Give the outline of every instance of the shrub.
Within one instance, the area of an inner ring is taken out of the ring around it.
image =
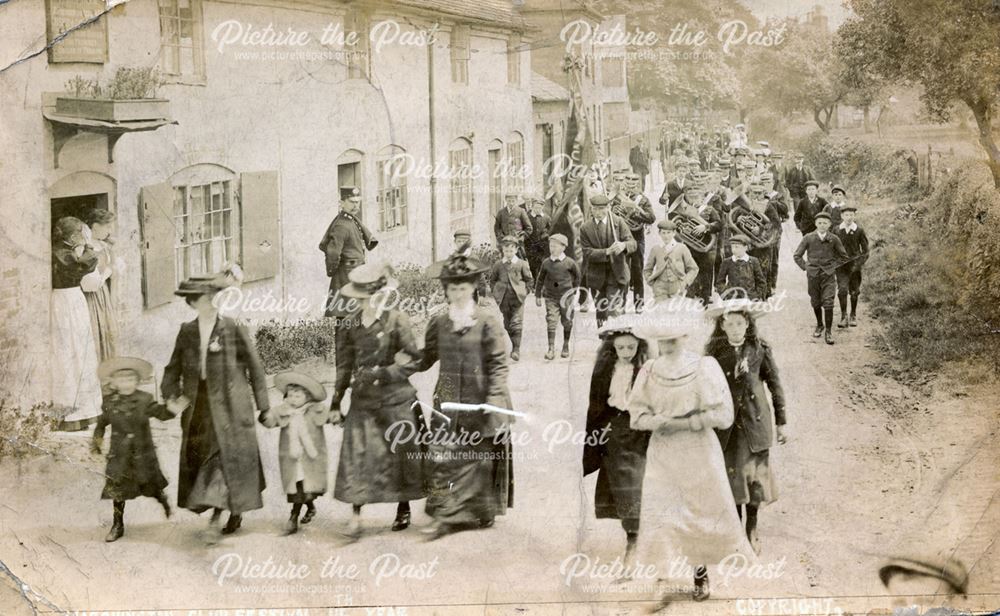
[[[259,326],[255,333],[255,339],[257,350],[266,371],[271,374],[287,369],[305,360],[316,357],[324,358],[332,363],[334,359],[335,344],[334,339],[334,328],[332,319],[301,320],[291,323],[286,323],[274,320],[266,322]]]
[[[59,422],[59,413],[55,412],[54,406],[50,403],[37,404],[26,410],[11,405],[5,400],[0,399],[0,460],[7,456],[20,457],[26,456],[37,449],[34,445],[44,433],[55,428]]]
[[[819,132],[815,132],[799,141],[797,147],[804,155],[820,181],[843,184],[850,193],[860,193],[872,197],[889,197],[899,199],[910,199],[920,195],[916,180],[904,155],[888,146],[867,144],[853,139],[832,137]]]
[[[884,322],[883,331],[875,339],[876,344],[909,367],[930,372],[949,362],[970,361],[984,364],[1000,375],[1000,195],[993,187],[988,170],[980,163],[967,163],[943,181],[929,198],[916,206],[900,209],[893,220],[883,228],[871,229],[873,253],[866,267],[864,291],[873,315]]]

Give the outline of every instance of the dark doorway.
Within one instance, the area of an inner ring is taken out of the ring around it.
[[[51,227],[54,231],[57,220],[67,216],[71,216],[86,222],[87,212],[93,209],[108,209],[108,193],[81,195],[51,199]]]

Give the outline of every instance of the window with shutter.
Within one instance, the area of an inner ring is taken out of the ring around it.
[[[277,276],[279,264],[279,179],[277,171],[249,172],[241,174],[240,202],[240,212],[242,219],[242,268],[245,274],[245,281],[254,281]]]
[[[175,288],[175,242],[182,231],[174,225],[174,189],[168,182],[142,187],[140,195],[140,207],[142,243],[143,283],[144,307],[148,309],[170,302]]]

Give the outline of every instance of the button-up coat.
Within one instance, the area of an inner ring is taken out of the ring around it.
[[[779,426],[786,424],[784,395],[770,347],[767,343],[759,340],[742,345],[739,354],[734,347],[727,345],[710,354],[717,360],[727,379],[734,406],[734,422],[729,428],[717,431],[721,445],[724,450],[736,431],[740,433],[747,439],[750,451],[756,453],[770,448],[773,440],[772,422]],[[764,388],[765,383],[774,403],[773,412]],[[739,369],[745,359],[744,370]]]

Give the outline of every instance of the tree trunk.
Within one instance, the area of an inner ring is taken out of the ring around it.
[[[815,108],[813,111],[813,117],[816,124],[821,129],[823,133],[828,135],[830,133],[830,129],[828,121],[829,117],[828,115],[826,123],[821,117],[821,109]]]
[[[863,108],[863,121],[864,133],[868,134],[871,132],[870,119],[870,107],[866,105]]]
[[[988,157],[987,161],[993,177],[995,187],[1000,190],[1000,150],[993,136],[992,129],[992,112],[989,102],[981,99],[965,101],[972,111],[977,124],[979,135],[979,140]]]

